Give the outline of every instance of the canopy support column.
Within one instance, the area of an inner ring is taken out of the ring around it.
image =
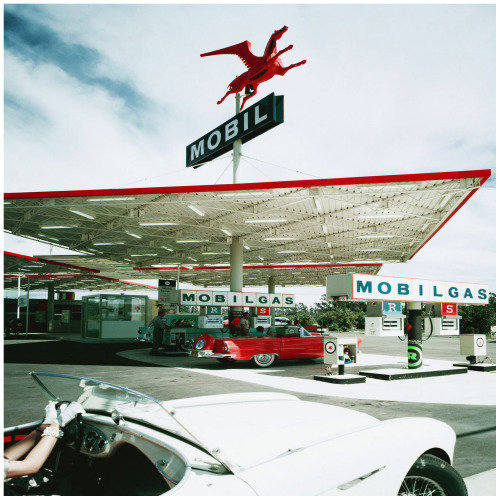
[[[47,332],[50,332],[50,328],[51,322],[54,318],[55,306],[54,298],[55,300],[55,288],[53,283],[49,283],[51,284],[48,284],[47,295]]]
[[[243,288],[243,246],[238,236],[233,236],[230,248],[230,292],[242,292]],[[240,317],[243,309],[239,306],[229,306],[229,319],[230,331],[234,331],[235,326],[232,322],[236,317]]]
[[[29,325],[29,305],[30,285],[30,278],[31,277],[27,276],[27,295],[26,314],[26,336],[28,335]]]
[[[268,280],[268,293],[270,294],[274,294],[275,292],[276,285],[275,284],[275,279],[272,275]],[[275,326],[275,308],[270,308],[271,324],[273,326]]]

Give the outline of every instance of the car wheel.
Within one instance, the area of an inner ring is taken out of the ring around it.
[[[258,354],[253,357],[253,361],[256,366],[264,368],[270,366],[275,362],[275,358],[276,358],[275,354]]]
[[[398,496],[467,496],[467,488],[462,478],[456,470],[446,462],[432,455],[423,454],[415,463],[407,474],[398,492]]]
[[[212,350],[214,345],[215,341],[214,337],[208,334],[204,334],[199,337],[193,341],[193,348],[196,350]]]

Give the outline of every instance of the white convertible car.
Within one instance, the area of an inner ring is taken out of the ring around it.
[[[126,388],[90,379],[66,375],[34,372],[32,376],[50,400],[80,402],[87,412],[67,426],[64,437],[56,447],[41,473],[22,485],[11,479],[8,490],[23,494],[102,496],[111,495],[257,496],[376,495],[424,496],[433,495],[468,495],[464,481],[451,465],[456,437],[453,430],[446,423],[426,418],[404,418],[382,421],[363,413],[329,405],[302,401],[293,396],[274,392],[240,393],[166,401],[161,401]],[[5,430],[5,440],[12,442],[39,425],[39,421]]]

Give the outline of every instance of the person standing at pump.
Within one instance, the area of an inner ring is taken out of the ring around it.
[[[250,326],[249,317],[250,317],[249,312],[244,312],[242,317],[239,322],[238,326],[244,336],[249,336],[249,330]]]
[[[153,327],[153,346],[150,355],[160,355],[159,348],[162,344],[163,340],[163,335],[164,331],[170,329],[163,320],[165,313],[165,309],[160,309],[157,316],[153,319],[152,323]]]

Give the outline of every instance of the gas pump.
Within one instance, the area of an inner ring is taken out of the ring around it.
[[[223,329],[223,322],[222,307],[218,306],[206,306],[206,311],[202,311],[202,313],[198,318],[198,328],[202,329],[206,328],[207,329]]]
[[[383,301],[367,302],[367,308],[365,320],[365,334],[368,336],[404,336],[404,321],[405,317],[402,313],[402,306],[401,302]]]
[[[250,328],[256,328],[260,326],[264,328],[269,328],[271,325],[271,316],[269,307],[256,307],[253,313],[250,318]]]
[[[271,325],[271,316],[251,316],[250,319],[250,327],[252,328],[256,328],[260,326],[264,328],[269,328]]]
[[[432,332],[432,336],[449,335],[459,335],[459,325],[461,317],[458,315],[457,308],[457,304],[449,303],[436,303],[432,304],[425,304],[424,330],[427,332]]]
[[[223,328],[223,316],[221,315],[214,316],[210,315],[199,315],[198,318],[198,328],[202,329],[205,328],[209,329],[212,328]]]

